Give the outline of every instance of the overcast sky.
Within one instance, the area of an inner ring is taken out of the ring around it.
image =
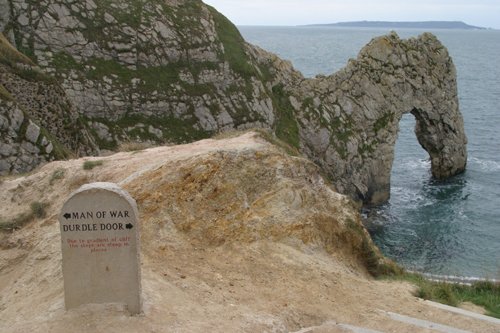
[[[331,23],[347,21],[371,20],[386,21],[427,21],[431,20],[450,21],[461,21],[473,25],[500,29],[500,0],[203,0],[204,2],[213,6],[237,25],[296,25],[322,23]]]

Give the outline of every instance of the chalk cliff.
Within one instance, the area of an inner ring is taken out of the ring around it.
[[[338,73],[328,76],[306,79],[287,62],[257,47],[247,44],[233,25],[215,9],[196,0],[142,1],[92,1],[71,2],[58,0],[29,1],[0,0],[0,29],[16,46],[60,82],[68,98],[78,111],[101,148],[114,149],[122,141],[187,142],[207,137],[222,131],[260,127],[272,129],[278,137],[288,142],[322,167],[339,191],[357,200],[374,204],[385,201],[389,196],[390,173],[399,120],[404,113],[413,113],[417,120],[416,135],[431,157],[433,175],[438,178],[445,178],[464,171],[466,163],[466,140],[457,97],[455,69],[446,49],[434,36],[427,34],[408,40],[400,40],[395,34],[375,39],[360,52],[359,56]]]
[[[67,99],[63,90],[53,78],[45,74],[31,60],[14,49],[0,32],[0,132],[1,136],[0,147],[0,175],[30,171],[41,163],[57,159],[65,158],[71,155],[81,156],[96,153],[98,148],[78,114]]]

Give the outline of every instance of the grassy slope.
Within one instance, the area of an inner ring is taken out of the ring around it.
[[[386,276],[382,277],[391,279],[408,281],[417,286],[417,290],[415,296],[428,300],[434,301],[452,306],[458,306],[464,302],[471,302],[486,309],[488,315],[493,317],[500,318],[500,284],[496,284],[491,282],[478,282],[470,286],[451,283],[429,281],[421,275],[412,273],[404,273],[399,275],[395,275],[390,277]]]

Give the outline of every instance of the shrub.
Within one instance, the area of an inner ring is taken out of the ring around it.
[[[83,164],[83,169],[86,170],[90,170],[98,166],[100,166],[104,163],[103,162],[102,160],[97,160],[95,161],[85,161]]]
[[[154,146],[150,143],[146,142],[122,142],[118,147],[118,151],[123,152],[134,152],[141,151],[145,149],[153,147]]]
[[[31,221],[35,218],[42,218],[46,217],[46,209],[49,205],[46,203],[36,201],[31,203],[30,207],[30,211],[20,213],[16,216],[10,220],[0,219],[0,230],[12,230],[19,229]]]
[[[45,210],[48,205],[47,203],[44,203],[36,201],[34,202],[32,202],[30,206],[32,214],[37,218],[43,218],[46,216],[46,212]]]
[[[34,215],[30,212],[24,212],[19,214],[11,220],[0,220],[0,230],[11,230],[18,229],[25,225],[27,223],[32,220],[33,216]]]
[[[49,184],[52,185],[56,180],[60,180],[60,179],[64,178],[65,174],[65,170],[61,168],[58,168],[53,172],[49,181]]]

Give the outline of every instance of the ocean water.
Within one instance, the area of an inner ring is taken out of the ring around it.
[[[405,115],[400,123],[400,128],[391,178],[391,200],[380,207],[364,211],[365,223],[375,242],[387,256],[409,269],[434,274],[500,278],[500,31],[488,30],[469,31],[465,30],[431,30],[448,49],[457,69],[460,110],[464,117],[466,133],[468,137],[468,165],[465,173],[443,182],[432,180],[428,154],[419,146],[414,133],[415,120],[412,115]],[[291,61],[305,76],[312,77],[318,74],[330,74],[345,66],[349,58],[355,58],[360,49],[374,37],[386,34],[390,30],[319,27],[255,27],[241,26],[240,31],[246,40]],[[404,30],[396,30],[401,38],[421,35],[425,30]]]

